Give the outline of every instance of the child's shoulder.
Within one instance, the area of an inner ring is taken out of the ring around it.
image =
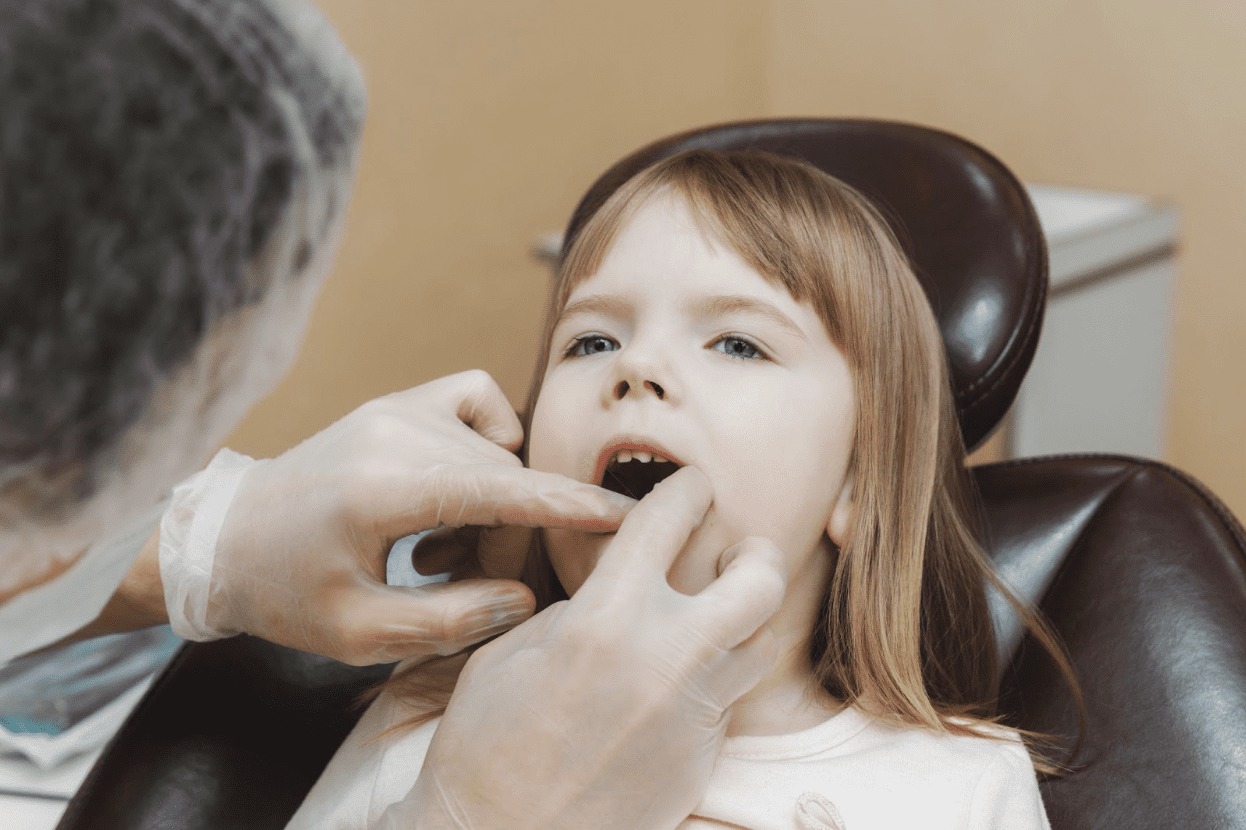
[[[778,762],[801,759],[831,762],[838,758],[851,758],[853,763],[875,763],[883,767],[938,771],[953,775],[976,777],[985,767],[996,764],[1029,768],[1029,756],[1016,731],[994,724],[958,718],[948,720],[949,729],[942,731],[903,723],[851,705],[819,725],[799,732],[775,736],[729,738],[723,748],[724,755],[744,761],[757,762]]]
[[[942,804],[949,815],[966,811],[969,827],[1015,828],[1047,828],[1035,770],[1028,750],[1015,730],[995,724],[958,718],[948,720],[949,731],[939,731],[917,726],[898,726],[876,719],[861,737],[878,742],[873,753],[874,767],[898,778],[913,797],[928,805]]]
[[[871,718],[869,726],[860,732],[858,750],[886,755],[905,764],[932,772],[941,770],[946,773],[977,778],[993,767],[1009,775],[1033,776],[1032,763],[1027,749],[1016,731],[1000,725],[957,718],[949,719],[950,731],[939,731],[917,726],[896,724],[880,718]]]
[[[1047,827],[1032,763],[1016,732],[1000,726],[961,722],[951,724],[964,732],[942,731],[897,723],[850,708],[820,726],[792,735],[728,740],[727,752],[721,757],[697,815],[740,826],[775,827],[774,816],[788,816],[812,796],[834,805],[847,827],[909,827],[1037,830]]]

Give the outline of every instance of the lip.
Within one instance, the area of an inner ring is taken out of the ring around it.
[[[686,466],[685,462],[677,457],[659,443],[651,439],[640,436],[630,435],[624,435],[613,438],[605,444],[598,456],[593,479],[590,483],[600,486],[609,460],[619,451],[624,450],[645,452],[651,455],[659,455],[681,467]]]

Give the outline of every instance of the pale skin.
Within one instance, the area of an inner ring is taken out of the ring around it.
[[[834,560],[831,540],[843,544],[852,514],[852,488],[847,474],[852,445],[855,409],[851,370],[813,309],[764,279],[725,244],[703,233],[680,198],[660,193],[642,206],[618,234],[598,271],[575,287],[555,327],[543,385],[531,428],[529,466],[593,484],[600,483],[601,467],[617,447],[656,454],[700,470],[709,481],[714,502],[669,571],[670,586],[687,595],[702,591],[718,574],[720,552],[748,537],[765,538],[783,553],[790,586],[770,624],[781,659],[761,682],[732,705],[727,735],[783,734],[820,724],[842,706],[813,681],[806,646]],[[543,530],[552,564],[565,589],[573,595],[591,574],[613,535],[570,529]]]
[[[617,533],[543,529],[554,570],[572,599],[553,606],[472,656],[435,735],[411,800],[388,810],[389,826],[406,826],[420,804],[429,826],[452,826],[494,782],[536,782],[521,800],[507,805],[498,827],[585,827],[609,814],[617,827],[675,827],[697,806],[725,735],[783,734],[818,725],[843,707],[813,680],[806,647],[836,543],[845,543],[853,512],[849,463],[855,419],[852,377],[845,360],[813,311],[763,279],[726,247],[706,238],[679,201],[658,199],[642,207],[619,234],[598,272],[575,288],[556,329],[530,436],[529,465],[596,485],[606,455],[619,445],[663,455],[684,465],[639,504]],[[541,730],[515,730],[516,700],[498,691],[505,673],[532,678],[558,706]],[[617,669],[641,658],[651,672],[685,687],[678,699],[645,700],[644,686],[621,681]],[[463,757],[453,732],[474,721],[495,736],[493,758]],[[632,736],[608,764],[586,763],[583,746],[619,741]],[[693,764],[672,758],[692,728],[703,742]],[[616,800],[609,795],[625,778],[652,798]],[[591,705],[594,700],[609,701],[612,712],[604,722]]]

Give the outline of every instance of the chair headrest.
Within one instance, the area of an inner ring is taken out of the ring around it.
[[[659,160],[689,149],[759,149],[805,160],[863,192],[881,209],[903,244],[937,317],[948,357],[962,434],[969,450],[980,444],[998,425],[1016,395],[1037,346],[1047,293],[1047,252],[1038,219],[1023,186],[998,159],[972,143],[943,131],[897,122],[851,119],[784,119],[727,123],[685,132],[648,145],[615,164],[595,182],[574,211],[564,238],[569,243],[587,219],[631,176]]]

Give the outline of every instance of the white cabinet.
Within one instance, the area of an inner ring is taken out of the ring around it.
[[[1004,455],[1020,457],[1063,452],[1117,452],[1161,459],[1165,456],[1173,300],[1176,265],[1177,215],[1174,207],[1138,196],[1031,185],[1029,190],[1048,240],[1051,282],[1048,306],[1037,353],[1005,427]]]

